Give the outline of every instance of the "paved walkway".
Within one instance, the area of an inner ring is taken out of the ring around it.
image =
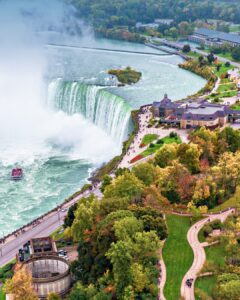
[[[198,222],[192,226],[189,230],[187,234],[187,238],[190,245],[193,251],[194,255],[194,259],[193,263],[191,267],[185,275],[182,281],[181,288],[181,296],[186,300],[195,300],[194,293],[194,284],[197,277],[197,275],[202,268],[206,259],[206,257],[204,249],[204,243],[200,243],[198,239],[198,234],[201,229],[204,225],[210,221],[211,222],[217,219],[221,220],[221,222],[224,222],[227,217],[231,214],[233,213],[233,209],[229,209],[229,210],[219,214],[211,215],[208,217]],[[192,278],[193,282],[191,288],[189,288],[186,284],[186,280]]]
[[[160,270],[160,274],[158,284],[159,291],[159,295],[158,300],[166,300],[165,296],[164,295],[164,288],[166,281],[166,267],[164,261],[162,257],[162,252],[163,246],[162,246],[159,254],[160,258],[159,262]]]

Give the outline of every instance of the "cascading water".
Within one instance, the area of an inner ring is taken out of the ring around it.
[[[131,111],[131,107],[122,98],[107,91],[102,87],[75,82],[65,81],[59,79],[49,83],[48,98],[48,103],[54,110],[61,110],[70,115],[77,113],[81,114],[86,118],[92,121],[96,125],[103,129],[112,137],[121,143],[126,135],[128,128]]]

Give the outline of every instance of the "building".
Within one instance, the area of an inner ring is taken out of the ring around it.
[[[201,103],[191,103],[193,104],[187,106],[181,118],[180,123],[180,128],[185,129],[190,128],[194,128],[204,126],[210,128],[214,128],[223,126],[227,124],[228,120],[229,110],[228,106],[209,103],[210,102],[205,102]]]
[[[24,244],[23,249],[19,249],[19,253],[17,256],[17,260],[25,266],[28,271],[32,274],[32,281],[33,287],[39,298],[40,299],[47,299],[48,294],[52,292],[59,294],[60,296],[64,296],[70,289],[71,285],[71,281],[70,268],[68,262],[63,258],[58,256],[57,249],[55,243],[51,237],[42,237],[40,238],[35,238]]]
[[[146,29],[158,29],[159,25],[159,24],[154,23],[150,23],[144,24],[140,22],[137,22],[135,26],[137,29],[143,28]]]
[[[212,46],[219,47],[226,43],[232,46],[232,47],[239,46],[240,46],[240,36],[238,35],[222,32],[213,30],[206,28],[200,28],[196,30],[195,30],[194,34],[188,37],[189,40],[197,43],[206,45],[207,46]]]
[[[203,126],[210,128],[214,128],[223,126],[230,122],[234,122],[240,118],[240,111],[236,110],[232,110],[229,106],[225,105],[214,104],[203,100],[196,101],[194,102],[190,101],[182,103],[177,103],[171,101],[165,93],[164,98],[158,102],[154,102],[152,106],[152,110],[154,117],[159,118],[161,123],[166,124],[173,125],[177,125],[183,129],[195,128]]]
[[[173,19],[156,19],[155,18],[154,23],[161,25],[163,24],[164,25],[168,25],[168,26],[172,24],[174,21]]]

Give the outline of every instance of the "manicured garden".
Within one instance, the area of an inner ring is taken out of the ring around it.
[[[158,138],[158,135],[156,134],[146,134],[143,138],[141,142],[140,147],[143,147],[148,145],[154,141]]]
[[[149,148],[144,151],[140,154],[142,157],[146,157],[153,154],[165,144],[170,144],[175,143],[180,144],[182,142],[180,137],[178,135],[170,136],[170,135],[158,140],[157,142],[153,144],[152,142],[149,147]]]
[[[164,245],[163,250],[163,258],[166,266],[167,272],[167,276],[166,283],[164,289],[164,294],[167,299],[175,300],[180,298],[180,290],[181,284],[183,277],[190,267],[193,261],[193,253],[191,248],[187,240],[187,233],[191,225],[189,217],[183,217],[175,215],[167,215],[167,221],[168,231],[169,235]]]

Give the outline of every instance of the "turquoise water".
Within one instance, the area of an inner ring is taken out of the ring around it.
[[[26,67],[26,63],[15,69],[10,70],[8,81],[9,85],[8,93],[3,92],[0,100],[2,104],[2,120],[4,124],[0,129],[0,236],[9,232],[51,209],[86,183],[91,171],[121,151],[121,141],[125,138],[127,133],[130,110],[159,99],[166,93],[174,100],[183,98],[194,93],[204,85],[205,81],[197,76],[181,69],[177,65],[183,60],[176,56],[159,56],[74,49],[70,49],[55,47],[44,47],[44,63],[33,58]],[[123,87],[109,87],[99,89],[96,85],[110,68],[116,68],[130,66],[143,73],[142,80],[135,85]],[[91,45],[113,49],[126,49],[134,51],[155,52],[155,50],[144,46],[116,41],[97,40],[84,41],[84,45]],[[24,171],[24,179],[18,182],[11,181],[9,177],[11,169],[16,166],[21,166]],[[56,82],[68,82],[68,87],[61,88]],[[13,93],[9,99],[4,96]]]

